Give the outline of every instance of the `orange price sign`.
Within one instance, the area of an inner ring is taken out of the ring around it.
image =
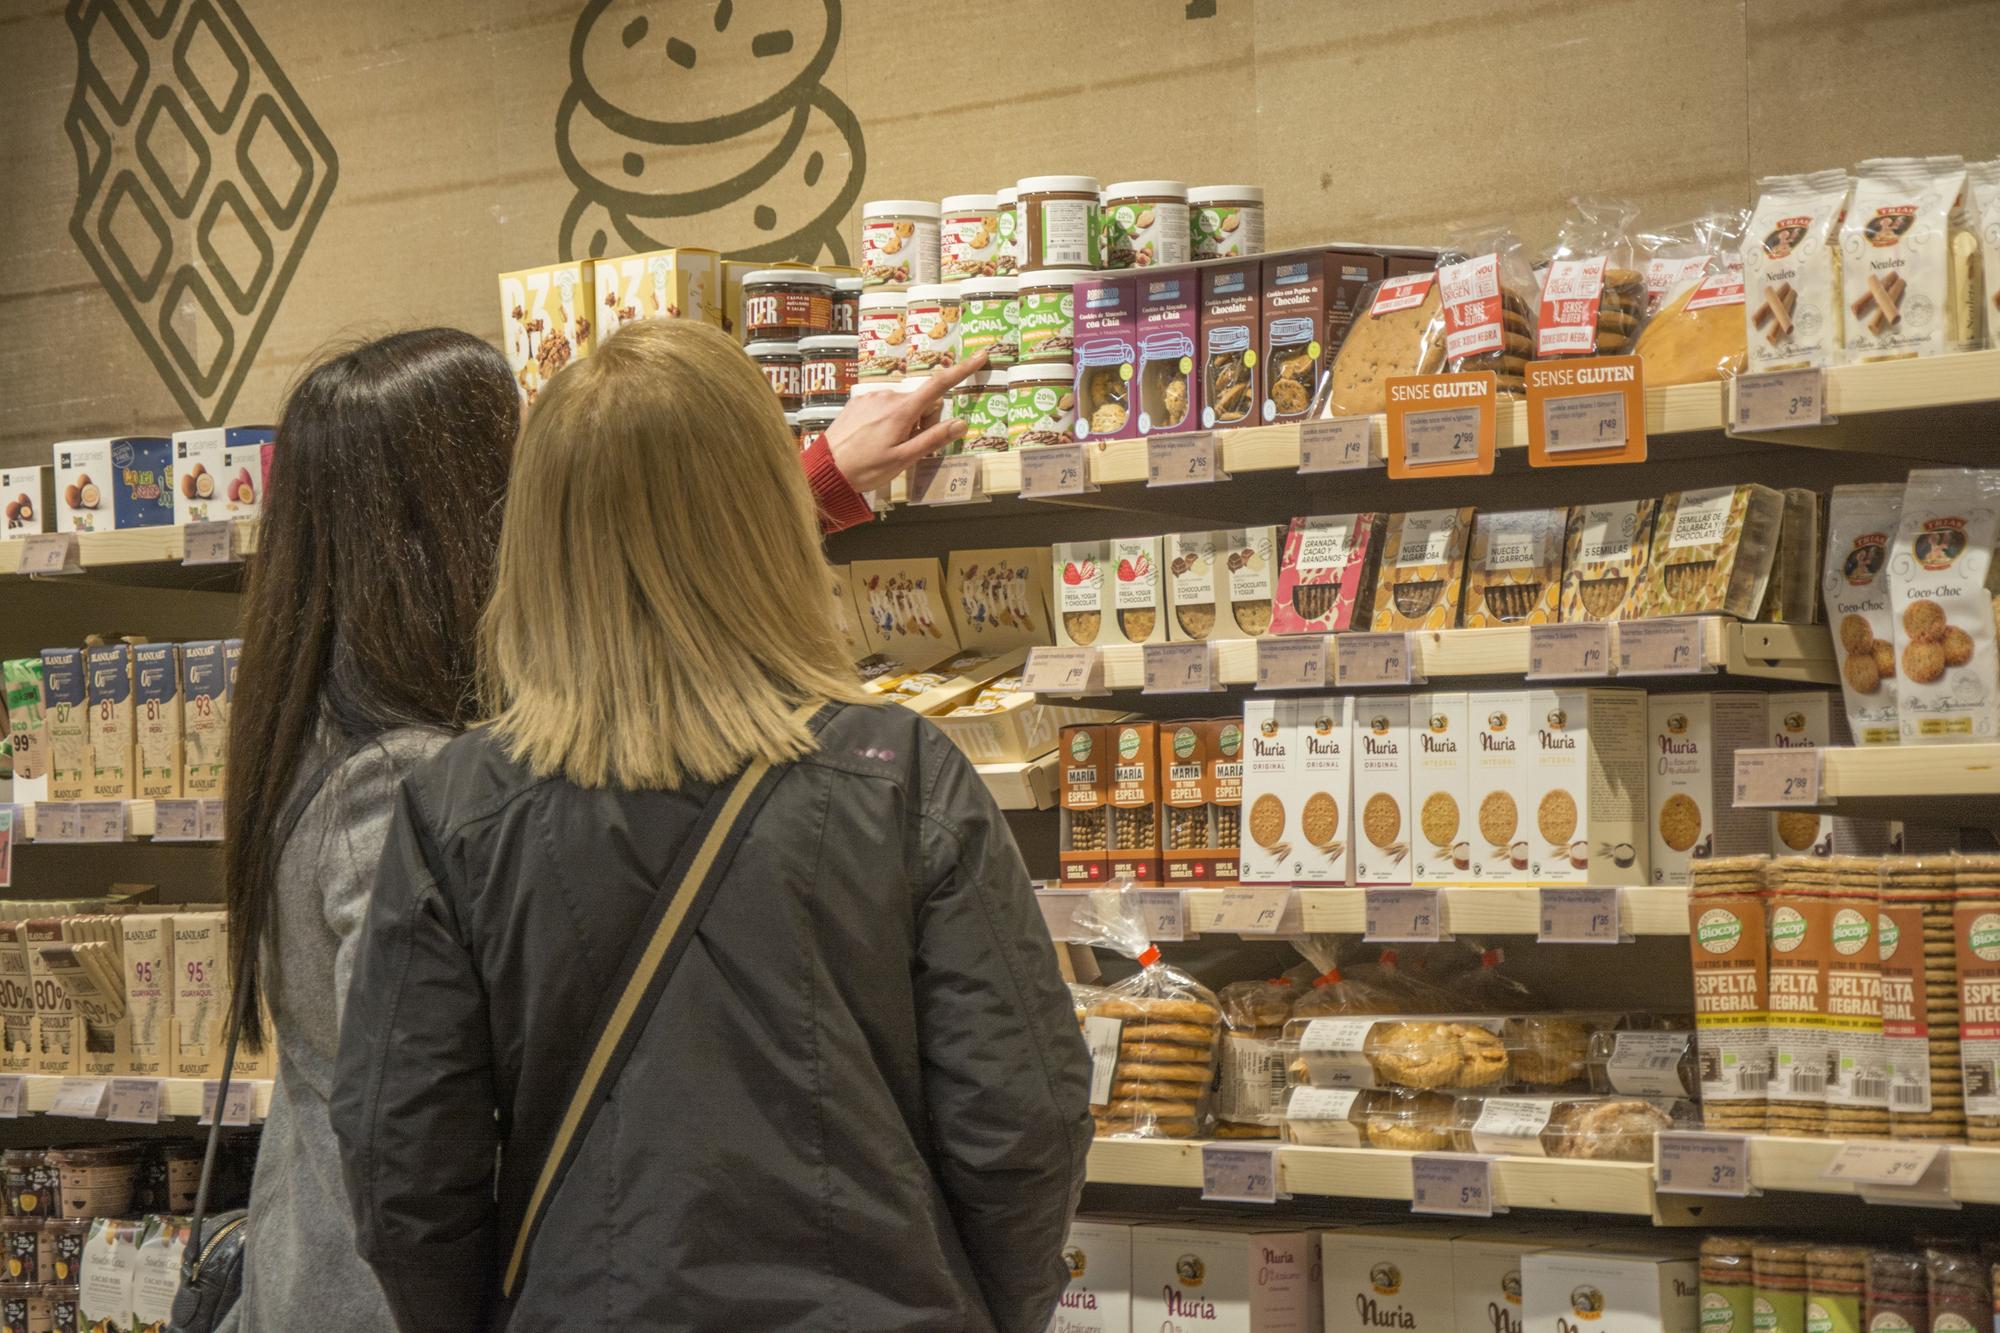
[[[1531,466],[1548,467],[1645,462],[1647,455],[1642,369],[1639,357],[1623,356],[1531,361],[1525,371]]]
[[[1386,430],[1389,476],[1397,478],[1492,474],[1497,433],[1496,376],[1491,372],[1392,377],[1386,381]]]

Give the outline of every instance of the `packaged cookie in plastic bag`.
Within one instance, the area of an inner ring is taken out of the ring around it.
[[[1449,373],[1494,371],[1498,393],[1518,395],[1524,391],[1525,363],[1534,356],[1534,336],[1538,298],[1527,250],[1509,222],[1498,221],[1451,228],[1438,272],[1444,326],[1445,370]]]
[[[1525,985],[1503,970],[1506,959],[1504,950],[1498,946],[1482,949],[1478,966],[1456,978],[1448,990],[1453,1011],[1478,1014],[1519,1014],[1535,1012],[1545,1007],[1538,996]]]
[[[1983,329],[1982,345],[1988,348],[2000,347],[2000,159],[1969,164],[1966,197],[1967,220],[1978,241],[1977,261],[1972,266],[1974,279],[1970,284],[1970,302],[1977,317],[1976,324]]]
[[[1861,162],[1839,238],[1848,360],[1862,362],[1941,354],[1970,344],[1964,286],[1955,279],[1955,266],[1962,276],[1974,243],[1964,228],[1960,201],[1968,177],[1963,159],[1954,155],[1926,158],[1878,158]]]
[[[1086,1030],[1094,1055],[1092,1103],[1099,1135],[1183,1139],[1197,1137],[1211,1119],[1210,1089],[1214,1079],[1221,1014],[1218,998],[1188,975],[1166,963],[1151,938],[1136,888],[1129,886],[1093,891],[1073,915],[1072,932],[1078,941],[1108,947],[1138,962],[1139,972],[1106,988],[1107,995],[1087,1007]]]
[[[1359,317],[1352,323],[1332,362],[1322,417],[1373,415],[1386,410],[1386,379],[1393,377],[1435,373],[1444,365],[1445,353],[1439,286],[1428,273],[1387,279],[1366,289],[1357,305]]]
[[[1580,196],[1572,200],[1572,212],[1559,229],[1542,282],[1536,330],[1536,358],[1624,355],[1630,349],[1644,317],[1646,293],[1631,230],[1638,209],[1626,200]]]
[[[1994,558],[1996,541],[2000,541],[2000,469],[1919,469],[1909,474],[1888,565],[1896,658],[1896,713],[1902,744],[1982,742],[2000,737],[2000,643],[1996,643],[1995,602],[2000,565]]]
[[[1723,230],[1732,220],[1718,215],[1710,232],[1713,242],[1698,242],[1704,251],[1686,259],[1651,261],[1669,270],[1660,276],[1671,285],[1661,293],[1658,308],[1651,311],[1632,350],[1642,360],[1645,385],[1652,387],[1715,381],[1730,378],[1743,368],[1748,354],[1743,308],[1745,290],[1738,235]],[[1649,301],[1654,270],[1649,267]]]
[[[1742,243],[1748,369],[1757,372],[1832,365],[1837,358],[1845,332],[1842,304],[1841,254],[1834,234],[1847,205],[1852,181],[1838,168],[1802,175],[1767,177],[1758,182],[1758,198]]]
[[[1396,1013],[1406,1009],[1405,998],[1373,984],[1362,976],[1350,976],[1338,965],[1342,936],[1317,933],[1294,940],[1294,947],[1317,969],[1314,978],[1302,992],[1296,995],[1288,1020],[1345,1015]]]
[[[1293,1082],[1319,1087],[1401,1087],[1431,1092],[1501,1087],[1511,1081],[1511,1062],[1496,1019],[1440,1019],[1341,1017],[1303,1019],[1296,1016],[1286,1029],[1287,1039],[1298,1042],[1298,1054],[1290,1069]]]
[[[1277,1137],[1283,1117],[1287,1083],[1288,1048],[1283,1040],[1283,1028],[1302,987],[1287,976],[1268,980],[1229,983],[1217,992],[1223,1026],[1216,1108],[1218,1137],[1249,1138]]]
[[[1615,1015],[1555,1014],[1530,1014],[1507,1017],[1500,1031],[1511,1061],[1515,1080],[1526,1087],[1559,1088],[1587,1084],[1592,1043],[1599,1033],[1610,1031],[1617,1024]]]
[[[1465,1152],[1613,1161],[1651,1161],[1655,1134],[1665,1130],[1697,1128],[1698,1115],[1691,1101],[1629,1098],[1575,1098],[1468,1095],[1457,1097],[1453,1115],[1452,1147]]]

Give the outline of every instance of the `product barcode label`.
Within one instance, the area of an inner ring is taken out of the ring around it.
[[[1928,1110],[1929,1106],[1928,1087],[1922,1084],[1897,1082],[1890,1086],[1890,1105],[1896,1110],[1917,1111]]]
[[[1890,1085],[1887,1075],[1858,1075],[1851,1082],[1853,1100],[1863,1103],[1883,1104],[1887,1101]]]
[[[1692,1035],[1682,1032],[1623,1032],[1615,1034],[1613,1050],[1606,1067],[1606,1077],[1613,1091],[1628,1096],[1650,1096],[1677,1097],[1685,1095],[1679,1069]]]
[[[1827,1080],[1823,1070],[1803,1065],[1795,1065],[1791,1070],[1787,1086],[1791,1094],[1798,1096],[1823,1096],[1827,1085]]]

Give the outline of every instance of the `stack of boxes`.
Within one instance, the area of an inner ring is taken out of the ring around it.
[[[1122,882],[1187,888],[1236,883],[1239,877],[1241,805],[1247,760],[1245,725],[1235,717],[1155,722],[1135,720],[1065,727],[1061,735],[1062,781],[1059,793],[1061,883],[1073,888]]]

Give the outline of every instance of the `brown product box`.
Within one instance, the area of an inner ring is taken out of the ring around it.
[[[1762,1128],[1771,1050],[1767,1013],[1769,994],[1769,944],[1767,902],[1758,891],[1706,895],[1698,886],[1689,904],[1689,930],[1702,1104],[1709,1129]]]
[[[1450,629],[1458,624],[1468,548],[1475,511],[1470,505],[1462,508],[1401,513],[1391,516],[1385,533],[1373,611],[1373,628],[1376,632]]]
[[[1161,839],[1160,881],[1170,887],[1205,887],[1214,881],[1214,848],[1216,829],[1214,814],[1213,763],[1209,750],[1215,739],[1212,729],[1202,720],[1159,723],[1157,765],[1160,780],[1160,803],[1164,829]]]
[[[131,799],[136,791],[137,765],[132,646],[122,642],[88,647],[86,653],[89,754],[87,793],[91,800]]]
[[[1053,643],[1048,610],[1051,570],[1050,552],[1046,546],[956,550],[947,554],[945,570],[947,594],[960,643],[967,648],[1007,649]]]
[[[1219,558],[1224,568],[1225,589],[1230,609],[1230,622],[1244,636],[1256,638],[1270,631],[1274,618],[1274,602],[1281,550],[1279,530],[1271,525],[1223,531],[1217,535]]]
[[[1878,943],[1884,1042],[1891,1071],[1891,1116],[1927,1117],[1931,1109],[1931,1005],[1938,1004],[1940,1014],[1956,997],[1942,973],[1933,981],[1926,950],[1924,903],[1884,898],[1879,905]]]
[[[1161,883],[1160,797],[1162,784],[1157,724],[1130,720],[1107,727],[1113,783],[1108,797],[1110,826],[1109,869],[1112,882],[1130,881],[1147,886]]]
[[[1765,742],[1767,713],[1766,695],[1743,690],[1677,694],[1653,694],[1648,701],[1650,765],[1648,788],[1651,883],[1669,885],[1689,885],[1695,865],[1713,858],[1766,854],[1770,849],[1770,815],[1765,812],[1733,805],[1734,760],[1738,748],[1757,748]]]
[[[1481,513],[1476,518],[1469,555],[1463,624],[1468,628],[1521,624],[1551,624],[1559,620],[1564,550],[1570,510],[1563,508]]]
[[[35,1072],[36,1007],[33,984],[24,940],[25,926],[21,921],[0,921],[0,1073],[22,1074]]]
[[[1561,620],[1567,623],[1622,620],[1643,615],[1643,601],[1658,500],[1644,500],[1578,505],[1570,510],[1565,544]]]
[[[1820,617],[1819,574],[1824,546],[1823,497],[1808,488],[1788,488],[1782,492],[1783,507],[1778,546],[1759,620],[1792,624],[1816,624]]]
[[[906,664],[932,664],[955,652],[960,646],[945,597],[941,566],[936,559],[913,558],[896,560],[856,561],[849,568],[850,584],[862,622],[863,639],[870,651]]]
[[[1833,1042],[1827,1020],[1828,968],[1832,951],[1832,902],[1823,894],[1777,891],[1770,898],[1769,1010],[1774,1063],[1768,1098],[1773,1130],[1796,1134],[1823,1134],[1828,1057]]]
[[[1329,364],[1351,325],[1358,316],[1364,291],[1385,277],[1385,257],[1377,252],[1336,249],[1326,251],[1326,312],[1324,329],[1325,355]]]
[[[1199,353],[1202,370],[1202,425],[1208,429],[1259,424],[1261,400],[1259,369],[1266,357],[1261,342],[1260,266],[1256,259],[1203,269]]]
[[[1223,717],[1206,723],[1209,734],[1207,745],[1209,781],[1214,807],[1214,881],[1219,884],[1235,884],[1240,875],[1241,811],[1243,789],[1245,732],[1240,717]]]
[[[1395,250],[1384,250],[1384,277],[1391,279],[1404,276],[1433,272],[1438,266],[1439,258],[1436,250],[1418,249]]]
[[[2000,889],[1959,885],[1953,917],[1959,992],[1960,1050],[1965,1083],[1965,1110],[1975,1134],[1987,1139],[2000,1119],[2000,1089],[1993,1077],[2000,1064]]]
[[[1269,257],[1262,262],[1261,420],[1266,423],[1300,421],[1310,415],[1316,402],[1318,386],[1332,350],[1325,338],[1328,299],[1326,255],[1316,253]]]
[[[41,945],[60,945],[65,941],[60,918],[38,918],[23,922],[23,936],[35,1005],[33,1072],[40,1074],[71,1075],[81,1068],[77,1016],[68,992],[56,981],[38,951]]]
[[[220,911],[193,911],[174,913],[172,955],[175,964],[173,1077],[205,1079],[219,1077],[231,991],[228,974],[228,918]]]
[[[1062,774],[1059,802],[1060,816],[1060,876],[1063,887],[1099,888],[1110,882],[1109,839],[1109,801],[1112,780],[1114,727],[1102,725],[1064,727],[1060,743]]]
[[[1782,526],[1783,496],[1771,488],[1754,484],[1669,493],[1660,506],[1645,583],[1644,614],[1648,616],[1681,616],[1717,612],[1743,619],[1753,618],[1762,606]]]

